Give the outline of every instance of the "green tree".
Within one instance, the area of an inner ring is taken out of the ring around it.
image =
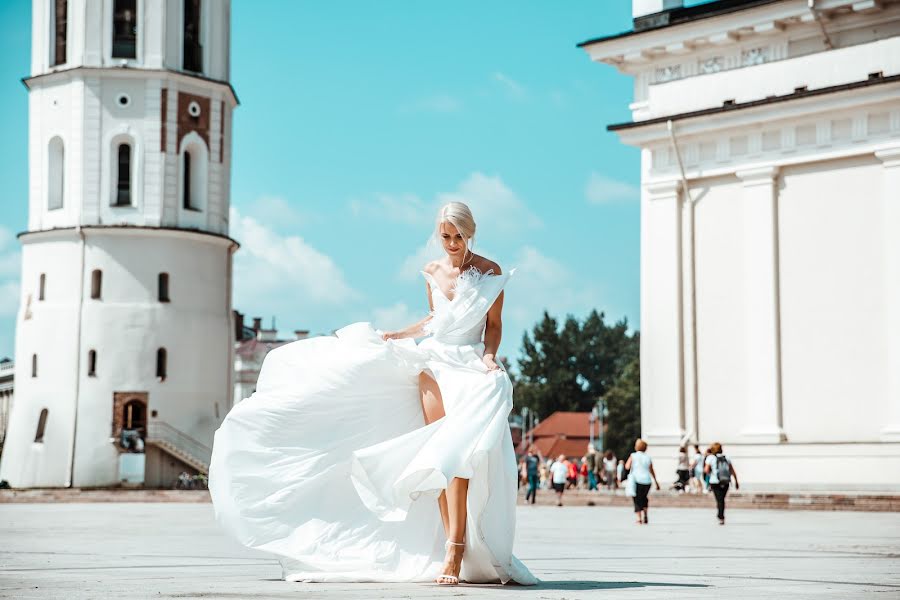
[[[530,333],[524,334],[521,354],[518,362],[519,372],[515,380],[515,400],[518,407],[527,406],[544,419],[555,411],[590,411],[601,397],[607,398],[611,394],[616,406],[610,409],[610,433],[619,427],[625,427],[621,435],[631,436],[635,422],[639,432],[639,334],[629,335],[627,321],[623,320],[613,324],[606,323],[604,314],[594,310],[581,322],[569,315],[562,326],[546,312]],[[629,375],[637,380],[619,381],[630,367]],[[630,393],[633,400],[623,400]]]
[[[641,430],[640,417],[640,372],[639,359],[636,357],[624,367],[620,376],[604,397],[608,410],[608,426],[604,443],[605,447],[614,450],[617,457],[622,458],[628,456],[633,449],[634,442],[640,435]]]

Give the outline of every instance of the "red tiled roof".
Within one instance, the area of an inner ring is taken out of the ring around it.
[[[555,458],[561,454],[571,458],[575,457],[580,458],[586,454],[590,438],[590,412],[573,412],[557,411],[544,420],[528,434],[524,438],[517,450],[521,454],[527,451],[527,439],[533,439],[536,447],[544,457]],[[595,424],[595,434],[600,424]]]
[[[557,411],[542,421],[534,428],[533,433],[534,437],[564,435],[567,437],[581,437],[590,438],[589,424],[590,412],[571,412]]]
[[[568,458],[580,458],[587,454],[588,438],[577,438],[573,439],[569,438],[544,437],[535,439],[534,444],[542,456],[555,460],[561,453]]]

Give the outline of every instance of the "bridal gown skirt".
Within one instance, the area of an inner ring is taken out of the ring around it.
[[[321,337],[289,343],[267,354],[254,395],[234,406],[215,435],[209,485],[218,521],[245,545],[279,555],[285,579],[296,581],[431,581],[442,571],[445,536],[436,499],[455,476],[469,479],[465,554],[461,574],[463,581],[532,584],[537,580],[513,555],[517,471],[507,420],[512,404],[512,386],[505,371],[488,372],[481,360],[484,346],[447,344],[430,337],[417,346],[412,340],[385,341],[365,322],[338,330],[336,337]],[[434,376],[441,390],[447,416],[425,426],[418,390],[418,374],[424,370]]]

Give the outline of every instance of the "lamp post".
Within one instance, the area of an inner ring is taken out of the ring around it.
[[[595,405],[591,411],[589,415],[589,444],[593,446],[594,438],[594,423],[597,419],[598,415],[597,407]]]

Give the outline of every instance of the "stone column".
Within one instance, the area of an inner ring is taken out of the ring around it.
[[[736,175],[743,181],[744,247],[744,272],[745,276],[747,360],[747,403],[741,435],[748,441],[759,443],[778,443],[785,440],[782,416],[779,300],[777,193],[776,183],[778,171],[774,166],[740,171]]]
[[[684,433],[684,362],[682,284],[682,215],[680,186],[676,180],[645,184],[641,215],[641,326],[642,434],[650,444],[678,444]]]
[[[880,418],[884,425],[881,431],[881,440],[886,441],[900,441],[900,147],[875,152],[876,156],[883,164],[883,193],[884,285],[887,318],[885,325],[887,356],[885,407],[883,415],[872,418]]]

